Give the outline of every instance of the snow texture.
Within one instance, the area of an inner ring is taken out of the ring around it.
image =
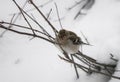
[[[10,32],[6,32],[6,34],[1,38],[0,39],[0,82],[120,82],[120,80],[114,79],[110,79],[105,76],[98,74],[86,75],[83,71],[79,70],[80,78],[76,80],[76,77],[74,69],[71,65],[59,59],[58,54],[62,55],[61,54],[57,48],[49,43],[39,39],[34,39],[30,41],[30,37],[28,37],[20,35]],[[93,46],[83,46],[83,53],[84,53],[100,62],[109,64],[110,63],[114,63],[114,61],[110,60],[110,55],[108,54],[112,53],[113,54],[115,58],[119,60],[120,57],[120,5],[120,1],[118,0],[96,0],[94,5],[93,6],[88,12],[88,14],[84,16],[79,16],[76,20],[72,20],[79,9],[79,6],[70,11],[67,11],[67,7],[68,8],[75,3],[74,0],[55,0],[53,1],[57,3],[61,19],[63,17],[64,20],[61,21],[63,26],[63,28],[76,32],[79,36],[83,37],[82,36],[81,32],[86,36],[88,40]],[[11,15],[9,15],[15,12],[19,12],[17,8],[12,1],[13,0],[1,0],[0,3],[0,20],[10,21]],[[54,8],[53,12],[50,17],[52,22],[56,28],[60,29],[59,23],[54,21],[58,20],[57,19],[55,7],[53,3],[51,3],[46,6],[42,8],[42,11],[47,14],[50,8]],[[36,0],[37,4],[38,5],[39,5],[48,1],[49,0]],[[117,65],[116,70],[120,70],[120,60]],[[114,75],[119,76],[120,76],[120,72],[115,72]],[[23,0],[15,0],[17,1],[21,4],[23,4]],[[0,29],[0,33],[4,31]],[[44,21],[41,23],[45,24]],[[23,23],[21,20],[21,24]]]

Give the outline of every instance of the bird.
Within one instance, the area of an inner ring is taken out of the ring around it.
[[[64,51],[69,54],[74,54],[78,52],[81,44],[82,46],[83,44],[88,45],[88,44],[83,42],[79,36],[75,33],[71,31],[65,29],[61,29],[58,33],[56,37],[56,40],[58,43],[59,44],[58,47],[63,53]]]

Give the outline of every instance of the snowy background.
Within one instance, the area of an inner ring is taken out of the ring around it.
[[[85,73],[80,70],[79,69],[80,78],[76,80],[76,74],[75,74],[73,66],[59,59],[58,54],[61,54],[56,47],[45,41],[36,38],[32,40],[28,40],[31,38],[29,37],[20,35],[10,32],[6,32],[2,38],[0,38],[0,82],[120,82],[120,80],[114,79],[112,79],[108,80],[105,76],[97,74],[93,74],[90,76],[86,75]],[[79,6],[70,11],[65,10],[70,7],[70,6],[74,4],[74,0],[53,0],[57,3],[61,19],[63,16],[64,18],[65,19],[61,21],[64,28],[71,30],[75,32],[79,35],[81,35],[81,31],[83,32],[93,46],[84,46],[83,49],[83,53],[84,53],[96,59],[100,62],[107,63],[113,63],[111,62],[113,61],[109,60],[110,55],[108,54],[112,53],[119,61],[120,55],[120,24],[120,0],[96,0],[94,5],[93,6],[88,12],[88,14],[84,16],[80,16],[75,20],[73,20],[73,19],[75,15],[78,11],[79,10]],[[9,21],[10,21],[11,15],[12,14],[16,12],[18,12],[18,10],[14,3],[10,0],[1,0],[0,3],[0,20]],[[56,13],[52,13],[50,17],[52,22],[56,28],[60,29],[60,26],[58,22],[55,22],[57,19]],[[49,8],[55,8],[54,3],[51,3],[46,6],[42,8],[41,8],[44,13],[49,13],[47,12],[51,9]],[[38,5],[42,4],[48,1],[49,0],[36,0],[37,4]],[[15,0],[21,4],[23,4],[25,0]],[[117,72],[113,75],[120,76],[120,72]],[[119,70],[120,68],[120,64],[119,62],[116,69]],[[22,19],[21,17],[18,21],[22,24],[23,24]],[[1,33],[5,30],[0,29],[0,33]],[[34,14],[39,18],[39,17],[35,12]]]

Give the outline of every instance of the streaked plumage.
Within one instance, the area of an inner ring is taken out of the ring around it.
[[[80,45],[85,44],[81,39],[81,38],[77,36],[74,32],[63,29],[61,30],[60,30],[56,38],[56,40],[60,45],[64,51],[70,54],[74,54],[78,52],[79,50]],[[62,49],[59,47],[58,45],[59,49]]]

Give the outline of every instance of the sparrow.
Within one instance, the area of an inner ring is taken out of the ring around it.
[[[71,31],[65,30],[65,29],[62,29],[58,32],[58,35],[56,36],[56,40],[60,44],[58,45],[59,49],[61,49],[62,51],[65,51],[66,53],[68,53],[68,54],[74,54],[77,53],[79,51],[80,45],[86,44],[87,45],[87,43],[85,43],[81,39],[77,34]],[[62,48],[62,49],[61,48]]]

